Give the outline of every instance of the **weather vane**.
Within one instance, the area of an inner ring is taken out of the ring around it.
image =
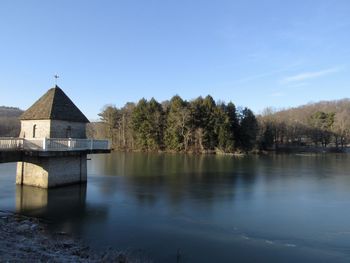
[[[59,76],[60,75],[56,74],[54,76],[55,80],[55,84],[57,87],[57,83]]]

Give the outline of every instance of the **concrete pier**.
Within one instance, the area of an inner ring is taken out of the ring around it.
[[[77,183],[83,183],[87,181],[87,155],[82,153],[74,156],[60,157],[36,157],[26,158],[21,162],[17,162],[17,169],[16,184],[34,186],[44,188],[49,188],[66,185]]]

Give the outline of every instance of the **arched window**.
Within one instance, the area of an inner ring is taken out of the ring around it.
[[[66,138],[71,138],[71,130],[72,132],[71,126],[68,126],[66,130]]]
[[[35,125],[37,124],[33,125],[33,136],[31,137],[35,138],[36,137],[36,133],[37,125]]]

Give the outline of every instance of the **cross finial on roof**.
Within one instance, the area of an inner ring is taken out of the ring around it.
[[[57,81],[59,77],[59,75],[57,74],[54,75],[55,81],[55,85],[57,85]]]

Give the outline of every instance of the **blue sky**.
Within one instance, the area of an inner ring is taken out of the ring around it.
[[[100,0],[90,1],[52,0],[48,1],[22,0],[1,0],[0,5],[0,105],[17,106],[24,110],[54,84],[53,75],[57,72],[60,76],[58,84],[73,100],[90,119],[96,119],[98,113],[105,104],[114,104],[119,107],[130,101],[154,97],[160,101],[171,98],[175,93],[188,100],[203,95],[211,94],[216,100],[233,101],[236,105],[247,106],[257,112],[270,105],[277,108],[295,106],[313,101],[338,99],[349,97],[350,69],[350,0],[293,0],[289,1],[271,0],[242,1],[172,0],[134,0],[114,1]]]

